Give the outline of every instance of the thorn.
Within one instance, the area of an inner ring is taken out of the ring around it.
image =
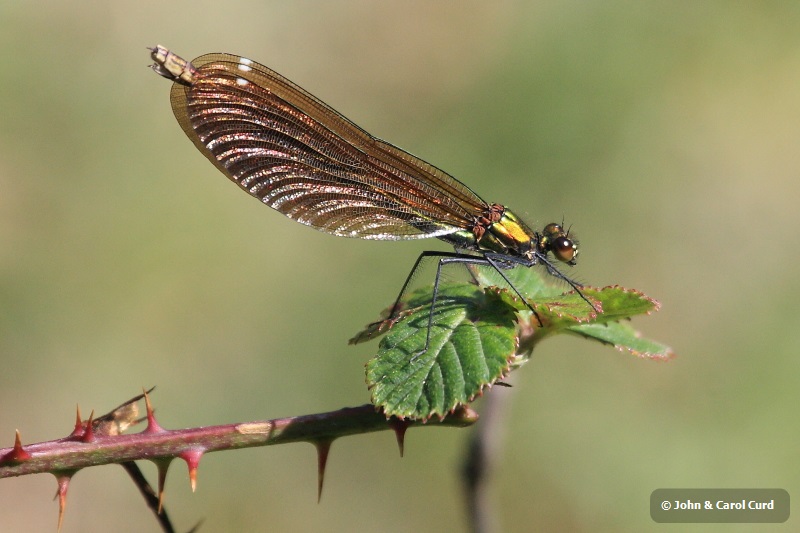
[[[178,455],[187,463],[189,474],[190,484],[192,492],[196,492],[196,487],[197,469],[201,458],[205,450],[195,449],[197,450],[189,450]]]
[[[318,504],[321,500],[321,495],[324,483],[325,471],[331,446],[334,439],[323,439],[315,442],[312,442],[317,450],[318,462]]]
[[[21,443],[21,435],[18,429],[16,430],[15,437],[15,442],[12,450],[0,458],[0,463],[5,463],[16,464],[24,462],[30,459],[31,457],[30,453],[24,449]]]
[[[75,426],[72,432],[69,437],[75,438],[80,437],[83,433],[83,424],[80,411],[80,407],[76,403],[76,417]]]
[[[165,458],[153,461],[157,467],[158,471],[158,515],[162,514],[165,483],[168,469],[173,459],[172,457]]]
[[[318,463],[318,504],[321,500],[321,495],[324,482],[324,476],[331,445],[334,439],[322,439],[317,441],[312,441],[312,443],[315,447],[317,451]]]
[[[390,426],[394,431],[396,436],[401,458],[404,456],[404,440],[406,431],[411,424],[411,422],[404,420],[398,418],[392,417],[388,422]]]
[[[70,473],[68,474],[64,474],[56,475],[56,478],[58,485],[56,496],[59,502],[59,511],[57,531],[61,531],[63,520],[65,514],[67,493],[71,478],[74,473]]]
[[[21,443],[21,435],[18,429],[15,433],[15,442],[13,450],[11,453],[13,454],[13,459],[17,461],[22,461],[29,460],[31,457],[30,453],[25,450],[24,449]]]
[[[94,433],[93,423],[94,413],[93,409],[88,420],[87,419],[85,430],[79,439],[83,442],[86,443],[94,442],[96,439]]]
[[[154,411],[151,404],[149,396],[149,391],[143,389],[143,393],[145,401],[147,415],[146,415],[148,426],[142,433],[160,433],[166,431],[160,426],[156,420],[154,415]]]

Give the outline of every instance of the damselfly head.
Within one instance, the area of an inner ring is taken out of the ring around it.
[[[538,245],[540,253],[552,252],[554,257],[560,261],[568,264],[572,266],[576,264],[576,260],[578,253],[578,240],[570,239],[569,230],[565,231],[562,226],[556,223],[549,223],[543,230],[540,236]]]

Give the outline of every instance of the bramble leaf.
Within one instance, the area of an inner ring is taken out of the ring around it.
[[[376,357],[367,364],[367,383],[372,392],[372,400],[375,405],[382,407],[385,414],[403,418],[426,419],[435,416],[443,417],[458,406],[470,402],[484,387],[493,383],[509,371],[517,348],[514,311],[499,296],[496,290],[485,290],[470,284],[441,284],[433,315],[430,307],[431,289],[416,292],[408,299],[409,307],[407,313],[382,340]],[[432,322],[428,349],[424,351],[430,318]]]
[[[599,323],[580,325],[567,328],[568,332],[590,339],[599,341],[603,343],[612,345],[621,351],[626,351],[638,357],[660,360],[667,360],[673,358],[675,354],[669,347],[661,343],[644,338],[628,323],[618,322]]]
[[[598,288],[586,286],[581,289],[582,295],[573,290],[562,293],[558,287],[546,282],[539,269],[517,267],[504,272],[518,290],[513,290],[493,268],[469,267],[473,277],[485,288],[469,283],[441,283],[435,307],[431,313],[432,287],[422,288],[402,299],[400,312],[392,318],[386,310],[381,320],[369,325],[349,342],[358,343],[383,335],[377,356],[367,364],[367,383],[372,393],[372,401],[388,416],[426,420],[432,416],[443,417],[458,406],[472,401],[486,386],[490,386],[525,361],[525,357],[539,341],[557,333],[568,333],[611,345],[640,357],[664,360],[675,356],[670,347],[644,338],[628,324],[619,321],[641,314],[648,314],[659,309],[660,303],[638,291],[617,286]],[[430,322],[431,327],[427,349],[426,344]],[[524,302],[516,291],[527,297]]]

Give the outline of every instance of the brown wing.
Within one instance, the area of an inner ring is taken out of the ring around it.
[[[242,57],[226,54],[208,54],[191,61],[197,71],[191,86],[174,83],[171,94],[172,107],[181,126],[200,151],[233,181],[250,194],[294,220],[334,235],[370,239],[405,239],[444,236],[466,228],[487,209],[486,203],[467,187],[443,171],[384,141],[375,138],[301,88],[266,67]]]

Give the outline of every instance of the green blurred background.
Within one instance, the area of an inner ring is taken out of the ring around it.
[[[536,227],[564,217],[582,241],[578,278],[595,285],[622,284],[661,300],[663,311],[634,322],[645,334],[674,346],[679,358],[658,364],[569,337],[546,342],[515,378],[515,387],[490,392],[510,396],[505,445],[491,480],[500,531],[753,531],[753,526],[656,525],[649,519],[649,494],[660,487],[780,487],[800,497],[798,398],[800,330],[797,326],[800,163],[800,5],[796,2],[392,2],[4,2],[0,8],[0,438],[9,446],[18,427],[27,443],[61,437],[72,429],[75,404],[103,413],[147,386],[158,385],[154,398],[162,425],[178,428],[321,412],[368,401],[362,367],[378,344],[347,347],[346,340],[391,302],[417,254],[439,242],[382,243],[332,238],[288,220],[238,191],[195,150],[171,115],[168,83],[150,71],[147,47],[160,43],[189,58],[216,51],[243,54],[284,74],[365,128],[452,173],[490,201],[506,203]],[[317,505],[314,449],[304,444],[207,455],[200,466],[198,493],[191,495],[184,466],[176,463],[168,479],[167,505],[181,531],[203,518],[203,531],[462,531],[458,467],[469,430],[410,430],[402,461],[390,432],[337,440],[332,450],[322,503]],[[74,479],[63,531],[159,531],[124,471],[114,466],[81,471]],[[0,531],[54,531],[57,513],[52,476],[34,476],[0,481]],[[797,530],[797,518],[783,525],[761,526],[761,530]]]

